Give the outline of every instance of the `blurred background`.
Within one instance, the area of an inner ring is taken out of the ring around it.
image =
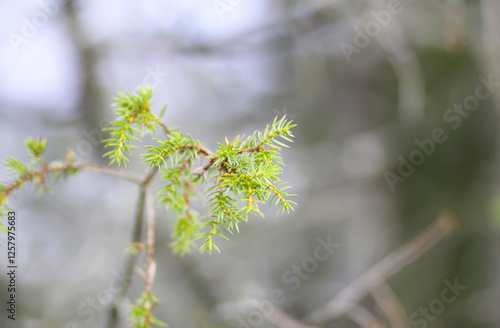
[[[29,136],[48,138],[47,160],[59,160],[72,149],[78,162],[104,164],[101,129],[113,121],[112,99],[117,91],[132,91],[145,82],[156,88],[154,112],[169,104],[164,117],[168,125],[182,128],[214,151],[218,141],[263,128],[277,116],[286,115],[296,123],[294,145],[283,153],[286,166],[283,179],[291,184],[298,205],[290,216],[270,213],[264,218],[252,217],[230,241],[219,240],[220,254],[200,254],[196,250],[182,258],[171,254],[171,214],[161,207],[157,213],[156,279],[154,290],[161,301],[154,313],[173,327],[306,327],[303,322],[392,251],[412,243],[446,208],[454,212],[458,222],[456,231],[396,273],[388,275],[385,284],[363,297],[355,308],[317,325],[323,327],[500,327],[500,199],[499,150],[500,96],[500,3],[494,0],[389,1],[381,0],[315,0],[271,1],[221,0],[169,2],[156,1],[1,1],[0,6],[0,158],[26,158],[24,140]],[[49,184],[54,193],[41,195],[20,192],[9,203],[18,216],[18,320],[9,320],[4,310],[9,276],[0,275],[1,327],[108,327],[109,311],[126,255],[124,250],[131,237],[138,187],[128,182],[94,172],[82,172],[68,180]],[[136,273],[123,308],[140,296],[144,283]],[[320,240],[335,243],[336,248],[321,261],[315,257]],[[145,167],[136,156],[127,168],[142,175]],[[6,255],[3,248],[0,263],[5,269]],[[0,179],[10,179],[2,166]]]

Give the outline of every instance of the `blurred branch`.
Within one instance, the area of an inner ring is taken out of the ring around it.
[[[114,306],[110,309],[110,313],[108,321],[106,327],[113,328],[118,327],[119,319],[119,306],[125,297],[128,291],[132,279],[133,271],[137,261],[138,255],[137,253],[135,254],[130,254],[126,261],[125,267],[124,280],[122,286],[118,299],[114,302]],[[143,186],[141,186],[135,218],[132,236],[132,243],[141,243],[142,227],[143,227],[144,207],[146,195],[145,190]]]
[[[385,282],[379,286],[374,289],[371,293],[377,303],[385,314],[392,328],[409,328],[406,311],[388,284]]]
[[[496,77],[500,76],[500,64],[498,59],[500,55],[500,40],[498,37],[498,32],[500,29],[500,3],[496,0],[484,0],[480,1],[483,21],[482,31],[483,35],[481,47],[479,47],[479,54],[484,74],[489,75],[491,74]],[[494,102],[497,114],[500,114],[500,93],[492,93],[492,99]]]
[[[381,47],[387,54],[387,59],[392,66],[398,81],[398,113],[402,121],[406,124],[412,126],[418,125],[424,117],[426,93],[424,80],[419,62],[417,56],[413,50],[405,41],[403,37],[399,37],[384,38],[382,37],[377,39]],[[395,33],[400,33],[401,27],[398,28],[397,22],[394,22],[390,25],[395,29],[389,30]]]
[[[349,317],[358,324],[361,328],[384,328],[385,326],[369,311],[364,307],[356,303],[348,312]]]
[[[79,82],[79,91],[77,109],[86,126],[91,129],[100,129],[100,122],[104,119],[105,110],[103,103],[98,71],[99,67],[99,59],[102,55],[97,51],[99,50],[94,44],[90,43],[79,15],[79,6],[81,3],[74,0],[67,0],[64,5],[64,12],[69,26],[68,33],[79,58],[78,64]],[[104,149],[101,144],[97,144],[101,155]],[[95,160],[102,160],[102,156],[97,156]]]
[[[151,194],[147,189],[149,185],[158,171],[156,166],[153,170],[143,178],[140,184],[140,190],[132,235],[132,239],[131,243],[137,245],[142,242],[142,232],[143,228],[145,203],[147,203],[148,209],[148,220],[150,220],[150,215],[154,216],[154,204],[151,204]],[[119,322],[119,306],[125,298],[131,283],[133,273],[138,257],[138,253],[128,255],[125,265],[124,281],[118,299],[114,302],[114,306],[110,309],[110,313],[107,325],[106,326],[110,328],[116,327]],[[149,234],[150,222],[148,222],[148,244],[151,242]],[[154,234],[151,241],[154,243]],[[151,205],[153,209],[151,211]]]
[[[243,314],[246,315],[250,315],[256,311],[261,311],[258,306],[259,301],[255,299],[248,299],[237,302],[231,302],[223,304],[220,304],[218,320],[226,320],[231,318],[235,318],[239,315]],[[274,305],[268,314],[266,310],[265,317],[267,321],[281,328],[316,328],[316,327],[305,324],[292,317]]]
[[[324,306],[314,311],[307,316],[305,321],[316,325],[320,325],[330,321],[348,312],[369,293],[403,268],[423,255],[455,230],[457,222],[453,213],[447,211],[439,216],[437,220],[416,238],[387,256],[368,270],[368,271],[353,281],[334,298]]]
[[[393,68],[398,82],[398,111],[401,121],[408,125],[415,126],[421,121],[424,116],[426,95],[424,79],[417,55],[403,35],[403,28],[399,22],[399,18],[394,17],[389,25],[384,27],[386,30],[375,39],[387,55],[386,58]],[[385,7],[385,1],[381,0],[367,2],[365,9],[365,14],[354,13],[361,19],[367,15],[370,10],[375,10],[377,4]]]
[[[443,31],[445,44],[450,51],[455,51],[463,49],[466,44],[465,26],[466,22],[466,5],[465,0],[445,0],[443,5],[444,17]]]
[[[265,45],[279,44],[280,39],[299,36],[310,33],[327,25],[332,23],[334,19],[340,19],[341,17],[335,8],[330,5],[326,5],[295,17],[282,19],[275,22],[258,27],[251,30],[240,33],[220,43],[210,46],[210,49],[224,49],[240,47],[244,43],[254,39],[265,39],[266,43],[262,42],[260,45]],[[261,37],[264,33],[265,38]],[[254,43],[251,48],[255,47]]]
[[[279,327],[284,328],[315,328],[315,327],[308,325],[305,324],[292,317],[280,309],[279,308],[275,308],[273,314],[269,317],[268,318],[269,321]]]
[[[156,46],[167,47],[169,53],[178,53],[184,55],[208,55],[212,54],[223,55],[233,55],[250,51],[258,51],[264,48],[288,45],[291,37],[295,37],[313,32],[335,21],[342,18],[338,11],[330,5],[326,5],[292,18],[287,17],[237,34],[225,40],[213,43],[195,44],[189,44],[174,38],[170,35],[159,33],[151,37],[140,35],[121,40],[107,40],[99,45],[100,48],[109,49],[114,49],[125,46],[137,48],[138,44],[142,47],[149,48]]]

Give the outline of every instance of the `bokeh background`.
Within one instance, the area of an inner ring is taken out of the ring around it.
[[[500,3],[495,0],[388,1],[380,0],[249,1],[243,0],[173,1],[0,1],[0,159],[25,157],[24,140],[29,136],[48,138],[47,160],[58,160],[72,148],[80,162],[104,164],[101,127],[113,120],[112,98],[117,91],[133,91],[139,84],[148,83],[156,88],[154,112],[169,104],[164,118],[169,126],[179,127],[214,150],[218,141],[262,128],[276,116],[286,115],[297,123],[294,147],[284,150],[285,178],[292,185],[298,205],[291,215],[268,214],[266,218],[252,217],[230,241],[218,241],[222,254],[191,254],[182,258],[173,255],[170,247],[171,215],[161,207],[157,214],[157,274],[154,290],[161,301],[155,311],[158,317],[173,327],[290,327],[281,322],[247,318],[255,309],[251,300],[268,300],[273,289],[283,290],[287,301],[277,307],[299,321],[326,303],[385,256],[422,233],[445,208],[454,212],[459,224],[455,233],[387,279],[384,289],[395,309],[392,317],[383,311],[373,294],[362,299],[357,313],[346,313],[321,327],[500,327],[500,213],[499,136],[500,93],[494,85],[490,98],[480,101],[476,110],[444,118],[445,113],[475,94],[482,78],[500,82]],[[7,275],[0,275],[1,316],[0,327],[107,327],[111,302],[89,306],[123,269],[125,246],[130,239],[138,187],[115,177],[84,171],[71,179],[49,185],[54,193],[39,196],[21,192],[10,203],[18,216],[18,320],[8,320],[4,302],[7,292]],[[442,129],[447,137],[408,177],[392,186],[387,180],[388,171],[396,175],[402,160],[419,148],[414,141],[431,138],[434,129]],[[313,254],[321,237],[341,245],[293,289],[283,276]],[[457,280],[468,288],[442,309],[438,303],[446,284]],[[144,284],[137,273],[128,294],[131,303],[139,296]],[[394,318],[425,318],[418,310],[431,306],[435,315],[417,322]],[[371,13],[397,8],[382,24]],[[144,165],[136,157],[127,168],[135,172],[144,172]],[[2,269],[6,264],[6,249],[0,250]],[[2,167],[0,178],[10,179]]]

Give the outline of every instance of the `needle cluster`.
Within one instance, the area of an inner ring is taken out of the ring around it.
[[[153,89],[148,86],[138,87],[137,93],[119,93],[113,102],[117,117],[109,129],[109,138],[103,141],[109,150],[104,156],[110,158],[110,167],[91,164],[74,163],[74,153],[68,152],[65,161],[47,163],[43,156],[47,145],[46,140],[29,138],[24,142],[31,157],[25,161],[7,157],[5,164],[11,177],[9,181],[0,181],[0,218],[8,213],[7,200],[14,192],[29,183],[41,191],[48,190],[46,183],[48,177],[57,179],[72,175],[83,169],[88,169],[117,176],[139,185],[141,190],[136,221],[139,232],[128,248],[134,255],[145,250],[147,257],[145,269],[138,270],[145,282],[145,292],[131,308],[130,317],[133,327],[140,328],[164,325],[151,314],[157,302],[151,289],[154,281],[156,266],[154,260],[155,236],[155,205],[150,186],[158,172],[161,177],[161,183],[154,194],[158,204],[166,206],[173,213],[172,244],[174,252],[182,255],[188,253],[197,240],[201,240],[200,251],[220,251],[216,245],[215,237],[225,238],[235,230],[239,232],[239,224],[248,220],[251,214],[263,216],[261,205],[267,203],[276,206],[279,212],[289,212],[296,203],[289,198],[295,195],[288,193],[286,183],[280,179],[284,165],[281,155],[282,148],[293,141],[292,129],[295,125],[285,117],[277,118],[262,131],[258,131],[247,137],[241,136],[219,143],[215,152],[210,151],[202,142],[183,132],[170,130],[161,119],[166,105],[158,116],[151,111]],[[163,136],[155,138],[153,145],[146,145],[146,152],[140,155],[148,166],[144,176],[111,166],[116,163],[120,166],[126,166],[133,146],[132,140],[141,141],[140,137],[147,133],[155,134],[157,128],[161,128]],[[201,198],[207,203],[206,215],[201,217],[191,204]],[[147,227],[147,241],[141,241],[142,224]],[[5,225],[0,221],[0,230],[6,231]]]

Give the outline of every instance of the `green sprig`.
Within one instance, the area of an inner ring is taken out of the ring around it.
[[[135,136],[137,132],[142,135],[146,132],[155,132],[156,127],[160,124],[160,119],[151,112],[150,107],[152,102],[153,90],[151,87],[146,85],[138,88],[137,94],[131,93],[118,93],[118,97],[114,98],[114,106],[118,119],[112,122],[112,127],[104,129],[110,132],[110,138],[103,141],[106,147],[110,147],[113,149],[103,155],[110,158],[110,164],[117,163],[125,166],[128,161],[127,154],[131,154],[130,149],[136,147],[131,144],[131,139],[141,140]]]
[[[137,93],[119,93],[114,102],[117,118],[109,129],[111,137],[104,141],[106,147],[112,148],[103,156],[110,157],[110,164],[126,165],[132,146],[132,140],[147,133],[155,133],[158,126],[167,134],[165,139],[155,138],[155,145],[148,145],[146,153],[142,155],[144,162],[148,163],[148,173],[144,178],[138,177],[130,178],[130,172],[99,167],[103,171],[124,177],[139,184],[143,188],[149,185],[158,170],[163,180],[156,192],[157,201],[175,213],[171,243],[174,252],[182,255],[188,253],[196,240],[201,240],[200,252],[220,250],[216,244],[216,238],[228,239],[227,235],[239,230],[239,223],[247,221],[252,214],[263,216],[260,205],[268,202],[270,207],[277,206],[279,212],[289,212],[296,203],[290,199],[294,194],[287,193],[289,186],[280,178],[284,165],[280,151],[292,141],[293,135],[291,131],[295,125],[285,117],[277,118],[262,131],[256,131],[248,137],[238,136],[231,141],[226,138],[223,143],[218,143],[218,151],[212,152],[199,141],[179,131],[172,133],[160,119],[166,108],[157,116],[151,112],[153,89],[148,86],[138,87]],[[45,183],[47,177],[60,178],[77,173],[83,167],[96,169],[97,165],[73,165],[75,155],[71,152],[66,155],[66,162],[53,162],[48,165],[43,157],[47,144],[46,140],[29,138],[24,142],[31,157],[27,162],[13,158],[6,158],[5,165],[13,178],[9,181],[0,183],[0,217],[10,210],[7,206],[8,197],[28,182],[43,190],[47,190]],[[146,290],[129,312],[132,326],[136,328],[146,328],[166,325],[153,316],[152,312],[158,301],[151,290],[154,279],[154,223],[154,214],[148,217],[148,243],[138,242],[129,245],[128,250],[133,255],[145,249],[148,253],[148,273],[142,273],[146,281]],[[207,214],[199,219],[198,213],[191,208],[194,197],[204,196],[208,207]],[[0,231],[6,231],[5,225],[0,221]],[[198,192],[197,187],[203,187],[204,193]]]
[[[215,153],[211,153],[197,140],[180,132],[172,133],[167,140],[155,139],[158,145],[148,146],[148,152],[143,155],[144,161],[149,163],[149,167],[155,166],[159,167],[165,182],[158,190],[157,197],[160,203],[175,211],[177,216],[174,226],[173,238],[174,252],[186,253],[193,240],[202,240],[201,251],[207,251],[211,253],[214,249],[219,250],[213,239],[215,236],[226,238],[224,232],[232,233],[234,228],[239,232],[239,223],[247,221],[250,214],[263,215],[258,205],[269,201],[270,205],[278,205],[278,211],[289,212],[296,203],[288,198],[295,196],[286,192],[287,186],[279,177],[283,171],[283,162],[280,154],[282,147],[289,147],[283,142],[291,142],[293,137],[291,130],[295,125],[284,117],[278,120],[277,118],[261,132],[257,131],[246,139],[241,136],[218,144],[219,148]],[[202,222],[193,219],[189,211],[189,200],[194,194],[194,187],[207,179],[213,183],[205,195],[208,200],[208,215],[202,218]],[[201,155],[211,161],[205,166],[200,165],[202,172],[194,172],[193,167]]]
[[[219,149],[211,157],[217,170],[212,171],[213,186],[209,190],[209,214],[204,225],[210,227],[209,231],[201,232],[198,238],[205,240],[200,249],[211,252],[215,247],[213,236],[223,236],[223,229],[232,234],[232,227],[238,229],[238,223],[248,219],[249,214],[263,215],[259,208],[259,203],[265,203],[270,200],[270,206],[278,204],[278,211],[289,212],[296,203],[288,198],[296,195],[288,193],[284,190],[289,189],[279,177],[282,172],[283,161],[280,155],[281,147],[289,147],[282,141],[291,142],[293,137],[291,130],[295,125],[284,117],[279,120],[276,117],[272,124],[267,126],[264,132],[257,131],[244,141],[244,137],[237,136],[231,143],[226,139],[225,144],[219,143]]]
[[[136,328],[149,328],[153,325],[160,327],[167,327],[169,326],[152,315],[152,311],[157,304],[158,300],[152,292],[147,293],[145,292],[137,301],[135,305],[132,305],[131,309],[129,313],[129,318],[131,322],[131,327]]]

